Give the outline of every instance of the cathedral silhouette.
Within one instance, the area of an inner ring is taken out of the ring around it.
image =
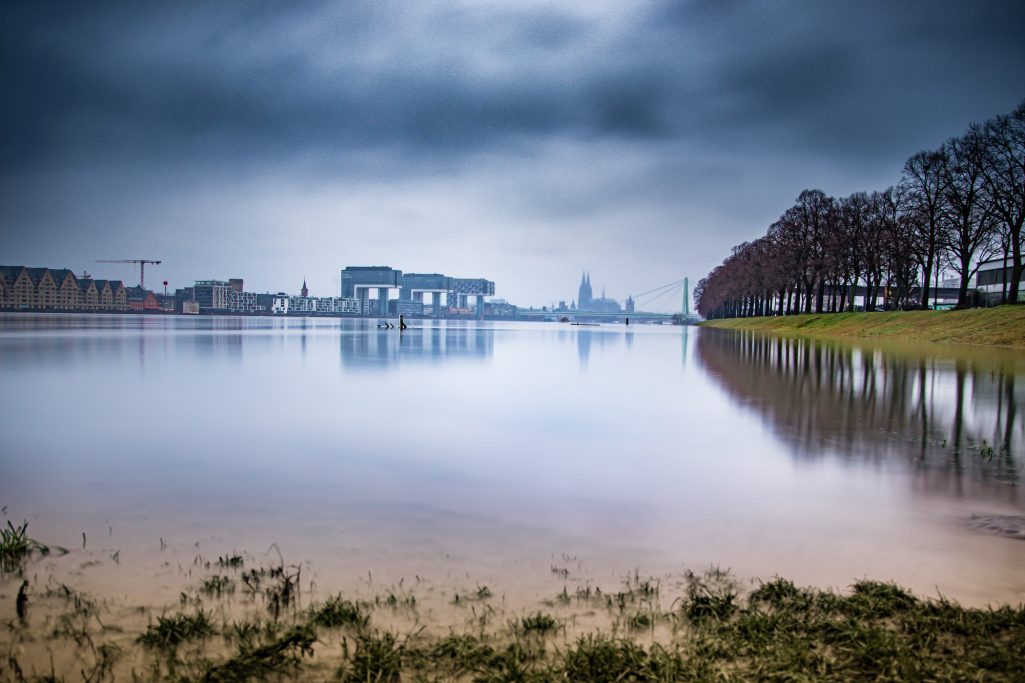
[[[619,303],[614,299],[606,298],[604,287],[602,290],[602,294],[600,298],[594,298],[589,272],[584,270],[580,284],[575,309],[579,311],[583,311],[613,313],[617,313],[623,310]],[[628,299],[628,305],[632,311],[632,299]]]

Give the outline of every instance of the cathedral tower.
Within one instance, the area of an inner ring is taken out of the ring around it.
[[[580,310],[588,310],[590,309],[593,298],[592,290],[589,277],[589,273],[585,271],[582,275],[581,283],[579,289],[577,304],[577,308]]]

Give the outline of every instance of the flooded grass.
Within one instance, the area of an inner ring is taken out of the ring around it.
[[[239,683],[252,680],[264,680],[271,676],[283,677],[300,671],[303,658],[313,656],[317,633],[313,626],[307,624],[292,627],[280,637],[258,647],[251,647],[244,644],[240,646],[238,652],[228,660],[218,664],[206,663],[206,669],[195,679],[211,683]]]
[[[14,526],[8,519],[6,527],[0,527],[0,575],[8,573],[19,573],[25,561],[33,554],[47,555],[50,551],[49,547],[27,536],[27,522],[23,522],[20,526]]]
[[[799,586],[781,577],[745,586],[730,573],[716,568],[657,579],[631,575],[614,591],[583,584],[552,608],[515,616],[485,604],[440,603],[452,612],[473,615],[462,628],[433,621],[430,615],[437,607],[424,592],[416,604],[430,605],[424,615],[400,608],[414,598],[413,591],[391,590],[370,601],[335,595],[300,609],[297,576],[279,568],[251,570],[261,583],[249,593],[211,590],[226,578],[215,573],[195,585],[184,604],[206,603],[163,614],[141,624],[122,617],[110,604],[52,580],[32,606],[42,614],[0,623],[0,680],[175,681],[239,682],[267,680],[402,681],[574,681],[825,680],[1025,680],[1025,607],[971,609],[945,599],[922,599],[894,584],[862,580],[842,593]],[[487,599],[480,585],[463,593]],[[285,590],[294,609],[281,610]],[[502,617],[478,620],[478,611]],[[227,617],[241,608],[242,618]]]
[[[338,595],[329,599],[324,604],[310,609],[308,619],[312,625],[327,628],[338,628],[345,627],[357,630],[361,630],[367,627],[370,618],[367,607],[353,601],[347,600]]]
[[[158,616],[156,624],[149,625],[144,633],[138,637],[138,642],[147,647],[158,649],[176,648],[180,644],[193,640],[208,638],[215,634],[209,614],[200,609],[191,614],[180,613],[168,617]]]
[[[545,635],[553,632],[559,627],[559,623],[555,618],[548,614],[540,612],[536,613],[526,617],[521,618],[519,621],[512,624],[512,632],[523,635]]]

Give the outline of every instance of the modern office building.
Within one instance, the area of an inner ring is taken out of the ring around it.
[[[495,294],[494,282],[481,278],[456,278],[437,273],[407,273],[385,266],[348,266],[341,271],[341,294],[343,298],[357,298],[362,315],[409,315],[418,316],[428,314],[436,317],[455,309],[474,312],[481,318],[484,312],[484,297]],[[475,298],[474,306],[469,305],[471,296]],[[430,303],[424,299],[429,295]]]
[[[289,312],[290,297],[283,293],[279,293],[271,296],[271,304],[270,309],[273,314],[280,315],[287,315]]]
[[[228,310],[237,313],[256,313],[265,310],[260,304],[256,293],[252,292],[246,292],[240,289],[236,289],[232,288],[229,292],[228,299]],[[237,280],[237,282],[241,285],[241,280]]]
[[[201,311],[214,310],[229,310],[229,295],[231,291],[231,287],[228,281],[211,280],[195,281],[193,289],[194,300],[198,303]]]
[[[376,300],[381,303],[376,304],[373,309],[378,315],[384,315],[379,311],[387,311],[387,303],[391,297],[392,290],[402,288],[402,271],[384,266],[348,266],[341,271],[341,298],[357,299],[360,303],[360,309],[363,315],[373,315],[370,300]]]

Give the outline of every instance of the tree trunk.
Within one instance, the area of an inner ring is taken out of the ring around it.
[[[930,277],[932,273],[934,255],[931,249],[927,256],[926,262],[923,271],[921,306],[927,310],[929,307]]]
[[[967,308],[969,305],[967,290],[968,290],[968,276],[970,263],[969,259],[962,255],[960,258],[960,278],[957,309]]]
[[[1008,259],[1008,245],[1005,245],[1003,253],[1002,269],[1001,274],[1002,283],[1001,284],[1001,304],[1006,304],[1008,295],[1007,261]]]
[[[1013,304],[1018,304],[1018,298],[1019,284],[1021,280],[1023,267],[1021,249],[1021,228],[1017,230],[1012,230],[1011,248],[1012,258],[1012,265],[1011,280],[1008,293],[1008,301]]]

